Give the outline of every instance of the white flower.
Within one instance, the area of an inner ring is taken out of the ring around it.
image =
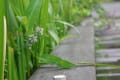
[[[39,41],[36,39],[38,39],[36,35],[32,34],[33,35],[29,35],[28,38],[28,39],[30,43],[35,43]]]
[[[39,34],[39,35],[43,35],[43,30],[44,32],[43,28],[39,27],[38,25],[35,29],[35,32]]]

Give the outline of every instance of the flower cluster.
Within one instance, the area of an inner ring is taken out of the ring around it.
[[[38,37],[36,35],[32,34],[28,36],[28,39],[30,43],[36,43],[38,41]]]
[[[42,34],[43,36],[43,28],[42,28],[38,26],[35,28],[35,29],[33,34],[29,35],[27,41],[28,45],[27,45],[29,49],[32,49],[32,46],[33,44],[38,42],[38,36],[39,38]]]
[[[44,31],[42,27],[41,29],[38,25],[35,29],[35,32],[39,35],[43,35],[43,31]]]

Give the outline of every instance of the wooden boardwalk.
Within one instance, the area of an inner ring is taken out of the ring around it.
[[[112,22],[104,26],[104,28],[100,30],[101,29],[97,30],[96,28],[95,34],[96,32],[95,36],[100,39],[100,40],[96,42],[96,45],[102,46],[103,48],[104,49],[97,50],[96,53],[96,63],[103,63],[119,66],[120,64],[119,65],[120,61],[120,8],[119,10],[120,6],[120,2],[118,2],[114,3],[102,4],[103,8],[107,11],[108,15],[110,15],[106,21],[108,20],[112,20],[110,21]],[[105,66],[101,66],[103,67],[98,67],[96,68],[97,72],[97,80],[119,80],[120,78],[120,68],[118,68],[107,66],[107,67]]]

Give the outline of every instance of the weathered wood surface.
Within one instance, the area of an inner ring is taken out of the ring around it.
[[[114,49],[107,49],[97,50],[96,52],[96,56],[97,54],[99,58],[99,56],[102,57],[120,57],[120,48],[116,48]]]
[[[100,46],[104,46],[104,48],[116,48],[120,47],[120,40],[110,40],[106,41],[102,41],[95,43]]]
[[[110,36],[114,37],[112,36],[119,35],[120,33],[120,18],[116,19],[113,18],[110,23],[106,24],[102,29],[96,29],[98,28],[94,29],[97,31],[95,32],[96,36],[101,37],[105,37]],[[109,18],[108,19],[109,21]],[[97,21],[97,23],[98,23],[98,22]]]
[[[107,13],[106,15],[113,17],[120,17],[120,8],[119,10],[120,6],[120,2],[112,2],[108,3],[103,3],[101,4],[104,9]]]
[[[120,8],[119,10],[120,6],[120,2],[111,2],[109,3],[101,3],[102,8],[106,11],[106,16],[109,16],[109,18],[112,17],[116,17],[116,18],[120,17]],[[92,16],[96,18],[100,18],[98,14],[94,11],[92,12]]]
[[[58,56],[66,60],[76,63],[82,62],[86,62],[95,63],[94,41],[94,29],[93,24],[85,23],[88,25],[84,26],[80,26],[76,27],[79,32],[79,33],[75,31],[75,29],[70,30],[69,34],[67,35],[72,35],[73,37],[69,39],[64,40],[53,52],[53,54]],[[56,75],[66,75],[67,80],[96,80],[96,70],[94,66],[87,66],[83,67],[78,67],[71,69],[63,69],[57,70],[57,69],[53,67],[54,68],[50,67],[46,68],[41,68],[36,71],[30,79],[31,80],[53,80],[53,76]],[[86,76],[87,74],[87,78]]]
[[[112,23],[107,24],[109,25],[104,26],[104,28],[100,29],[95,29],[95,33],[96,37],[99,37],[100,39],[100,41],[95,44],[102,46],[103,46],[107,48],[115,48],[120,47],[120,39],[119,41],[120,37],[120,18],[116,19],[113,19]]]
[[[120,76],[120,73],[101,73],[103,74],[98,74],[97,77],[113,77]],[[114,79],[113,78],[113,80],[114,80]]]
[[[117,69],[118,71],[119,68],[112,67],[108,66],[110,67],[98,67],[95,69],[100,70],[116,70]]]
[[[117,58],[113,57],[108,57],[110,58],[97,58],[96,61],[98,63],[111,63],[118,62],[118,61],[120,58],[120,57],[115,57]]]
[[[115,34],[117,35],[113,35],[103,36],[99,37],[101,38],[101,41],[106,41],[115,40],[119,40],[120,38],[120,34]]]
[[[105,63],[115,65],[117,65],[115,66],[119,65],[120,61],[120,8],[119,10],[120,6],[120,2],[116,2],[114,3],[108,3],[102,4],[102,7],[105,9],[106,13],[106,20],[109,20],[110,18],[111,22],[112,23],[109,23],[102,28],[100,29],[95,29],[95,36],[99,38],[101,40],[97,42],[96,43],[96,44],[104,47],[104,49],[98,50],[96,52],[96,62],[99,63]],[[107,66],[101,66],[103,67],[99,67],[95,68],[97,69],[97,76],[99,80],[103,80],[101,79],[108,80],[119,80],[120,78],[120,68],[113,67]],[[96,18],[99,18],[99,16],[96,16]]]

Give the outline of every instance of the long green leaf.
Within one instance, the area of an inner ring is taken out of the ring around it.
[[[15,32],[18,28],[18,24],[14,13],[10,3],[9,2],[8,0],[7,3],[7,14],[6,12],[7,16],[7,23],[9,32]]]
[[[0,0],[1,9],[0,10],[0,49],[1,47],[0,52],[0,80],[4,80],[4,22],[3,19],[4,21],[3,17],[5,14],[5,8],[4,3],[5,5],[4,0]]]
[[[38,21],[40,12],[41,4],[41,0],[38,0],[34,1],[36,0],[31,0],[30,4],[27,9],[26,12],[26,16],[27,16],[29,21],[28,22],[28,26],[30,27],[27,28],[29,32],[33,29],[30,29],[36,24],[38,24]]]
[[[18,76],[17,69],[14,57],[14,52],[13,48],[9,47],[8,48],[8,80],[19,80]]]
[[[90,66],[103,67],[111,67],[120,69],[120,66],[118,65],[106,63],[95,63],[85,62],[81,62],[75,65],[80,66]]]
[[[48,10],[49,0],[42,0],[42,4],[40,12],[40,25],[43,27],[44,31],[44,35],[41,39],[41,44],[40,48],[41,46],[40,56],[43,55],[44,55],[46,49],[45,45],[46,47],[46,43],[44,42],[46,42],[45,35],[47,35],[48,25]]]
[[[27,9],[30,3],[30,0],[23,0],[24,5],[25,9]]]
[[[72,28],[78,33],[80,33],[78,29],[73,25],[65,21],[60,20],[56,20],[58,21],[54,21],[60,23]]]
[[[64,60],[63,59],[53,55],[49,55],[48,53],[48,55],[46,54],[41,57],[41,61],[48,64],[53,64],[59,66],[57,67],[66,68],[70,68],[75,67],[75,64],[72,63],[68,61]]]
[[[57,34],[58,33],[53,32],[55,31],[49,30],[49,33],[50,35],[57,44],[59,43],[59,38]]]

